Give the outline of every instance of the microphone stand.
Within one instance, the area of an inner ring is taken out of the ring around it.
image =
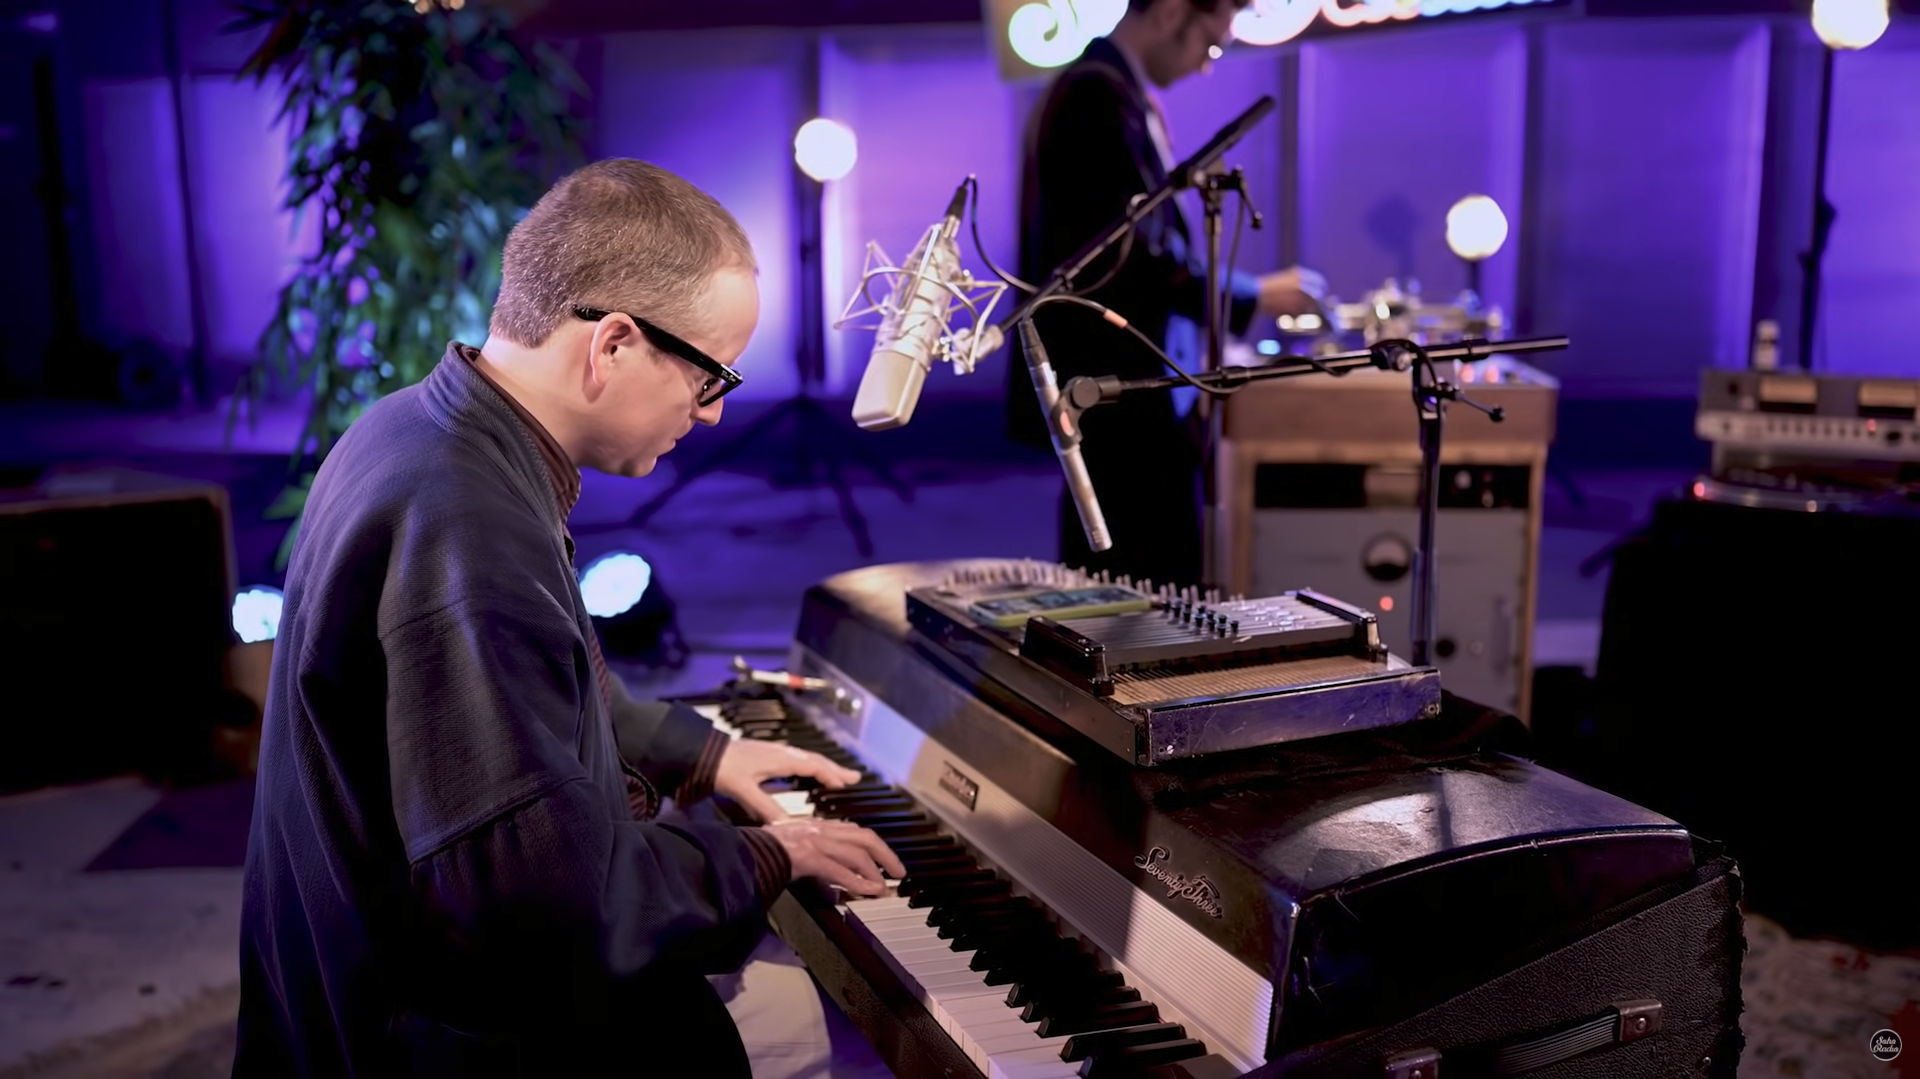
[[[1197,177],[1202,201],[1207,250],[1206,273],[1207,306],[1204,319],[1205,370],[1212,372],[1223,369],[1227,299],[1222,296],[1221,275],[1222,201],[1228,190],[1237,191],[1255,230],[1262,228],[1264,218],[1249,200],[1243,171],[1239,167],[1223,172],[1206,172]],[[1215,402],[1210,394],[1202,394],[1195,404],[1207,432],[1202,457],[1203,507],[1203,583],[1210,587],[1221,583],[1219,525],[1219,462],[1216,455],[1224,442],[1224,402]]]
[[[1233,392],[1257,381],[1314,374],[1343,375],[1352,370],[1369,367],[1411,373],[1412,398],[1418,413],[1422,462],[1417,549],[1414,566],[1414,590],[1412,664],[1430,666],[1435,614],[1435,554],[1434,529],[1439,493],[1439,468],[1446,404],[1454,400],[1484,412],[1494,423],[1504,421],[1503,409],[1477,403],[1439,375],[1433,364],[1450,360],[1470,361],[1498,353],[1525,353],[1566,349],[1570,340],[1563,336],[1496,342],[1475,339],[1427,348],[1404,340],[1383,340],[1363,349],[1311,359],[1283,359],[1262,367],[1222,367],[1194,376],[1193,381],[1211,389]],[[1190,383],[1176,374],[1144,379],[1081,376],[1070,380],[1058,397],[1063,422],[1078,430],[1080,413],[1134,392],[1161,391]]]
[[[1003,339],[1013,332],[1034,333],[1028,325],[1036,308],[1071,289],[1072,283],[1105,252],[1139,227],[1140,223],[1181,190],[1198,186],[1216,211],[1209,218],[1208,309],[1210,365],[1217,368],[1224,348],[1217,339],[1218,215],[1219,192],[1236,184],[1222,183],[1217,190],[1210,170],[1276,103],[1272,95],[1265,95],[1219,131],[1199,150],[1171,170],[1163,184],[1132,203],[1127,212],[1058,267],[1008,317],[985,331]],[[1054,400],[1055,375],[1043,349],[1023,348],[1023,355],[1057,450],[1063,454],[1076,450],[1082,438],[1076,415],[1066,414]],[[1083,518],[1091,550],[1100,551],[1112,547],[1103,525],[1097,528]],[[1213,513],[1211,462],[1207,469],[1208,514]],[[1208,565],[1213,560],[1211,539],[1204,543]],[[1238,169],[1229,175],[1239,178]]]

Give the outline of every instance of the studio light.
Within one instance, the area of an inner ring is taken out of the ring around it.
[[[257,584],[241,591],[233,599],[231,620],[233,628],[240,641],[251,644],[275,640],[284,602],[284,595],[279,589]]]
[[[1509,222],[1497,202],[1486,195],[1470,195],[1461,199],[1450,208],[1446,216],[1446,242],[1455,255],[1471,263],[1476,263],[1497,254],[1509,235]]]
[[[804,123],[798,130],[794,139],[795,160],[801,170],[816,181],[829,182],[844,178],[854,167],[858,155],[857,140],[852,130],[839,122],[823,118],[815,118]]]
[[[1801,255],[1803,274],[1797,360],[1804,371],[1814,367],[1813,353],[1820,308],[1822,266],[1837,211],[1827,197],[1827,172],[1834,93],[1835,57],[1838,52],[1860,50],[1876,42],[1889,26],[1889,0],[1814,0],[1811,11],[1812,28],[1827,47],[1822,53],[1819,98],[1819,121],[1816,137],[1811,243]]]
[[[1878,40],[1888,28],[1890,20],[1888,0],[1813,0],[1811,16],[1812,26],[1819,37],[1829,48],[1847,50],[1863,49]]]
[[[1467,271],[1467,288],[1460,301],[1461,308],[1469,317],[1469,333],[1482,334],[1487,331],[1489,320],[1498,316],[1489,313],[1482,291],[1481,264],[1502,248],[1509,235],[1509,222],[1497,202],[1489,196],[1476,194],[1459,199],[1446,214],[1446,241],[1451,251],[1465,262]]]
[[[652,582],[652,567],[642,556],[630,552],[616,551],[598,557],[587,565],[580,575],[580,588],[588,611],[594,618],[611,619],[626,613],[638,604]]]
[[[580,573],[580,591],[606,654],[653,668],[682,668],[690,654],[678,628],[675,606],[662,589],[651,564],[639,553],[619,549],[599,555],[587,563]]]

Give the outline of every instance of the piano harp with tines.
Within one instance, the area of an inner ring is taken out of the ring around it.
[[[1676,822],[1514,756],[1478,747],[1481,711],[1448,697],[1440,716],[1141,766],[1059,716],[1068,705],[1107,700],[1082,682],[1095,668],[1056,654],[1048,667],[997,640],[1009,662],[1048,675],[1011,685],[908,619],[912,591],[1027,573],[1033,586],[1095,587],[1016,563],[974,562],[872,567],[830,578],[806,594],[789,668],[827,687],[810,693],[748,683],[701,706],[734,736],[778,739],[821,751],[863,774],[845,790],[790,789],[775,796],[792,811],[845,817],[872,827],[908,864],[895,895],[863,901],[795,885],[772,908],[772,924],[898,1074],[1004,1077],[1425,1076],[1550,1074],[1559,1079],[1735,1074],[1738,1055],[1739,881],[1730,863]],[[1141,613],[1076,609],[1071,601],[1058,622]]]

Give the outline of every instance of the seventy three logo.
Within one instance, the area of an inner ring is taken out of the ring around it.
[[[1189,876],[1173,872],[1163,864],[1171,855],[1165,847],[1155,846],[1146,853],[1132,859],[1135,865],[1168,887],[1168,898],[1179,897],[1193,903],[1201,910],[1216,918],[1222,917],[1219,892],[1204,875]]]
[[[1872,1056],[1879,1061],[1891,1061],[1898,1057],[1902,1049],[1902,1041],[1899,1034],[1889,1028],[1877,1031],[1871,1036],[1869,1048]]]

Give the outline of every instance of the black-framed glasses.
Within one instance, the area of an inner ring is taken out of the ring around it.
[[[572,308],[576,318],[596,322],[613,313],[619,313],[632,320],[652,345],[672,354],[697,368],[709,376],[701,386],[696,397],[697,404],[702,407],[711,405],[739,386],[744,379],[740,374],[679,337],[635,315],[577,305]]]

